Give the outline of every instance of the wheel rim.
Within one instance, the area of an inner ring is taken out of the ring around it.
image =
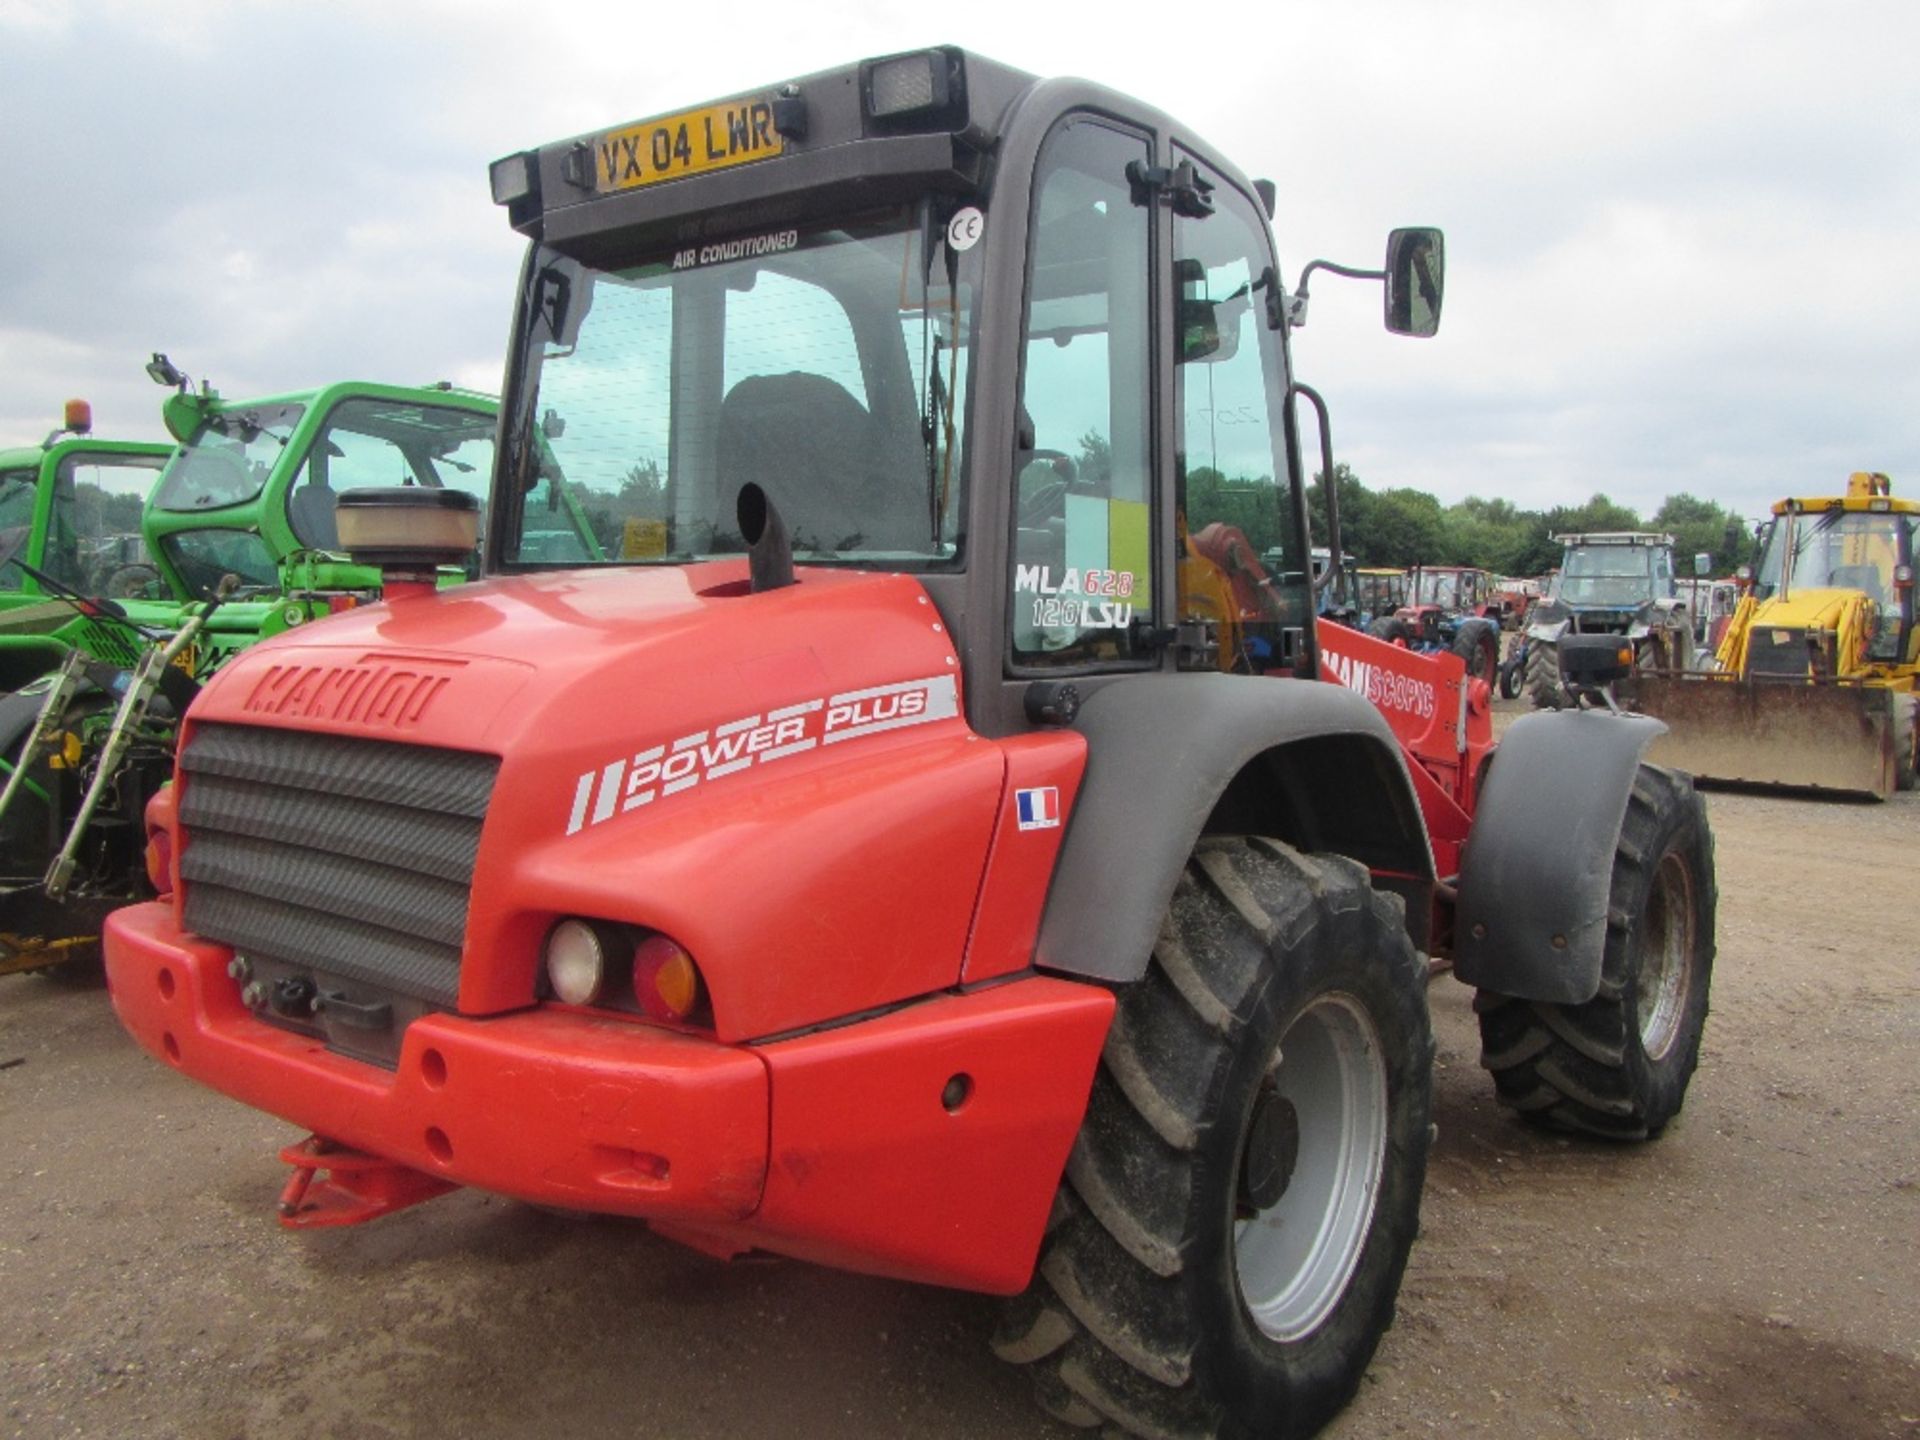
[[[1692,877],[1679,854],[1667,854],[1660,863],[1649,898],[1640,948],[1636,1011],[1642,1047],[1651,1060],[1664,1058],[1679,1035],[1692,963],[1693,936]]]
[[[1373,1218],[1385,1156],[1389,1107],[1385,1062],[1375,1027],[1357,1002],[1344,995],[1320,996],[1294,1020],[1278,1046],[1268,1083],[1297,1119],[1297,1156],[1279,1199],[1234,1222],[1234,1265],[1242,1299],[1259,1330],[1273,1341],[1290,1342],[1312,1333],[1336,1306],[1358,1264]]]

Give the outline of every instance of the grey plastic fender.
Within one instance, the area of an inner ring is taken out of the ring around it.
[[[1516,720],[1503,737],[1488,772],[1463,857],[1455,925],[1454,963],[1457,976],[1469,984],[1509,996],[1574,1005],[1594,998],[1600,981],[1613,861],[1641,754],[1667,727],[1648,717],[1588,711],[1536,712]]]
[[[1536,624],[1529,626],[1527,633],[1530,640],[1546,644],[1557,644],[1570,622],[1562,620]]]
[[[1074,724],[1088,740],[1088,761],[1041,922],[1035,962],[1044,969],[1111,981],[1140,979],[1185,863],[1203,832],[1267,834],[1305,848],[1347,854],[1367,865],[1431,883],[1434,865],[1412,784],[1391,729],[1370,702],[1340,686],[1314,681],[1191,673],[1130,678],[1104,685],[1087,698]]]

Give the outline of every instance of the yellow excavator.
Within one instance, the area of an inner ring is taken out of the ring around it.
[[[1920,524],[1920,501],[1895,497],[1886,474],[1853,473],[1843,496],[1786,499],[1774,504],[1756,570],[1742,567],[1746,588],[1708,670],[1639,677],[1635,707],[1666,722],[1669,730],[1648,752],[1648,761],[1692,772],[1701,779],[1850,793],[1884,799],[1895,789],[1913,789],[1920,762],[1920,728],[1915,724],[1920,684],[1920,626],[1916,625],[1915,550]]]

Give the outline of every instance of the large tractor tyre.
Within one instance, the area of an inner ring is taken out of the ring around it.
[[[1468,677],[1481,679],[1491,687],[1496,682],[1499,668],[1499,636],[1497,628],[1492,622],[1482,619],[1468,619],[1460,622],[1456,629],[1450,649],[1465,662]]]
[[[1501,1101],[1535,1124],[1624,1140],[1656,1137],[1681,1107],[1698,1058],[1707,1011],[1715,940],[1716,887],[1712,840],[1703,803],[1686,774],[1643,764],[1636,777],[1613,863],[1600,986],[1595,998],[1579,1006],[1531,1002],[1480,990],[1475,998],[1483,1045],[1481,1064],[1492,1073]]]
[[[1892,696],[1893,706],[1892,736],[1895,759],[1895,784],[1898,791],[1912,791],[1920,781],[1920,725],[1917,720],[1920,709],[1920,695],[1896,693]]]
[[[1414,642],[1413,630],[1406,621],[1396,616],[1389,615],[1376,618],[1367,625],[1367,632],[1371,637],[1402,648],[1411,648]]]
[[[1373,891],[1361,866],[1259,839],[1203,840],[1180,879],[1145,978],[1124,989],[1032,1285],[1008,1303],[993,1345],[1002,1358],[1031,1367],[1042,1406],[1071,1425],[1113,1425],[1133,1434],[1300,1438],[1316,1432],[1353,1394],[1387,1326],[1416,1229],[1428,1147],[1433,1043],[1425,998],[1425,967],[1408,942],[1397,901]]]
[[[1529,644],[1525,670],[1525,689],[1532,706],[1537,709],[1562,709],[1569,700],[1561,682],[1556,646],[1535,641]]]

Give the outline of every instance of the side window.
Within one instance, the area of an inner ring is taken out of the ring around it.
[[[1108,664],[1141,659],[1132,619],[1151,615],[1150,332],[1148,306],[1149,210],[1134,203],[1127,176],[1128,163],[1150,159],[1146,140],[1084,117],[1066,121],[1048,140],[1038,168],[1023,360],[1019,449],[1013,458],[1015,487],[1011,635],[1014,662],[1023,666]]]
[[[147,496],[165,460],[160,457],[79,453],[62,460],[56,481],[53,510],[42,566],[57,579],[88,594],[121,598],[140,598],[158,589],[159,575],[141,536],[141,518]]]
[[[1216,179],[1214,213],[1196,218],[1177,216],[1174,227],[1179,336],[1176,376],[1177,506],[1185,533],[1177,611],[1182,619],[1212,622],[1218,630],[1220,668],[1260,671],[1278,661],[1282,628],[1304,625],[1310,612],[1309,565],[1298,549],[1298,526],[1279,424],[1283,374],[1277,336],[1266,321],[1276,284],[1264,222],[1241,195]]]
[[[37,492],[38,470],[25,468],[0,472],[0,555],[11,551],[24,554],[30,535]],[[16,566],[8,565],[0,568],[0,590],[18,591],[25,573]]]

